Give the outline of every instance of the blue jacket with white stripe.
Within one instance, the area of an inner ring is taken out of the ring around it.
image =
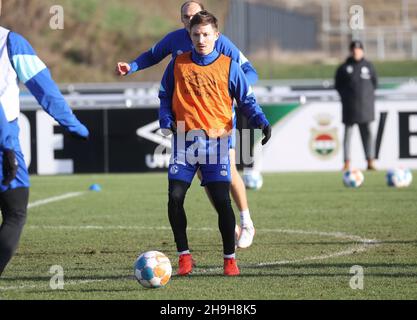
[[[85,138],[89,137],[89,131],[76,117],[60,92],[49,71],[45,64],[41,61],[32,47],[24,37],[14,32],[9,32],[7,39],[7,49],[10,62],[17,75],[17,80],[23,82],[28,89],[45,111],[70,133]],[[3,126],[4,119],[0,114],[0,119],[2,127],[0,138],[1,144],[5,143],[7,147],[15,151],[18,162],[18,169],[16,178],[11,183],[8,188],[0,184],[0,192],[20,187],[29,187],[29,176],[19,142],[19,127],[17,118],[8,121],[8,127]],[[3,172],[0,168],[0,182],[3,178]],[[2,169],[1,157],[0,155],[0,165]],[[12,99],[20,99],[17,96]],[[5,148],[2,144],[1,149]],[[4,117],[3,107],[2,112]]]

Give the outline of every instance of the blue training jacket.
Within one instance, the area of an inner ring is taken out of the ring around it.
[[[189,33],[184,27],[183,29],[179,29],[168,34],[148,51],[142,54],[133,61],[130,64],[131,69],[128,74],[131,74],[135,72],[152,66],[159,63],[161,61],[166,57],[171,54],[173,59],[180,54],[191,51],[193,47]],[[248,60],[236,46],[225,35],[221,34],[219,38],[216,42],[215,47],[217,51],[231,58],[238,63],[238,64],[242,69],[250,85],[254,85],[258,81],[258,76],[256,70]]]
[[[86,138],[89,134],[88,130],[75,116],[59,90],[48,69],[44,63],[39,59],[34,50],[27,40],[22,36],[13,32],[9,32],[7,42],[7,48],[11,64],[16,72],[19,81],[23,82],[28,89],[45,111],[57,121],[62,126],[71,133]],[[2,132],[0,139],[4,140],[4,134],[7,134],[6,145],[15,151],[18,162],[18,169],[16,179],[13,180],[8,188],[0,184],[0,192],[20,187],[29,187],[29,176],[19,142],[19,132],[18,119],[8,122],[8,133]],[[0,168],[0,181],[3,180],[3,172]],[[2,157],[0,157],[0,166],[2,169]],[[0,114],[0,122],[2,120]],[[1,108],[3,115],[3,108]]]
[[[11,149],[10,140],[9,138],[10,134],[9,124],[4,113],[3,107],[2,106],[0,102],[0,151],[4,150],[5,149]]]

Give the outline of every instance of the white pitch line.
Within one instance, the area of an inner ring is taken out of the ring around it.
[[[375,246],[379,244],[376,242],[371,244],[370,243],[365,243],[359,246],[350,248],[346,250],[335,252],[333,253],[320,255],[307,257],[299,259],[289,260],[284,260],[269,262],[264,262],[253,265],[242,266],[242,268],[251,268],[268,267],[281,265],[285,265],[302,262],[319,260],[323,260],[337,257],[350,255],[356,253],[365,252],[370,245],[374,245]],[[193,272],[193,274],[199,274],[216,273],[222,271],[223,269],[219,267],[206,269],[200,269],[197,267],[195,267],[196,272]]]
[[[348,249],[331,253],[291,260],[284,260],[259,263],[255,265],[248,265],[245,267],[263,267],[310,261],[318,260],[322,260],[364,252],[372,246],[373,247],[377,245],[381,242],[375,239],[367,239],[356,235],[352,235],[341,232],[334,232],[312,231],[288,229],[257,229],[258,232],[295,234],[325,236],[358,242],[358,244]],[[62,225],[52,226],[40,226],[34,225],[28,227],[35,229],[39,228],[44,229],[73,230],[172,230],[169,226],[150,227],[142,226],[99,226],[95,225],[75,226]],[[223,270],[220,268],[200,269],[197,267],[193,273],[198,274],[214,273]],[[217,231],[217,229],[207,227],[197,228],[188,227],[187,230],[192,231]]]
[[[356,235],[351,235],[341,232],[331,232],[311,231],[287,229],[257,229],[258,232],[271,232],[276,233],[299,234],[309,235],[326,236],[355,241],[359,242],[359,245],[348,249],[332,253],[302,258],[300,259],[258,263],[259,264],[245,267],[263,267],[309,261],[329,259],[336,257],[350,255],[354,253],[363,252],[372,246],[378,245],[381,241],[374,239],[366,239]],[[113,230],[117,229],[124,230],[171,230],[169,226],[150,227],[140,226],[101,226],[93,225],[77,226],[59,225],[55,226],[41,225],[30,225],[26,228],[35,229],[80,230]],[[80,196],[86,192],[72,192],[58,196],[36,201],[28,205],[28,209],[50,203],[59,201],[74,197]],[[0,287],[0,291],[26,289],[31,289],[39,288],[39,285],[23,285],[21,286]],[[71,281],[66,282],[65,285],[75,285],[89,283],[108,281],[107,279],[96,280],[92,279],[91,280]],[[219,272],[220,268],[202,269],[196,268],[195,274],[204,274],[214,272]],[[199,228],[193,228],[191,227],[187,230],[194,231],[216,231],[217,229],[205,227]]]
[[[33,289],[41,287],[38,285],[23,285],[21,286],[14,286],[4,287],[0,287],[0,291],[19,290],[24,289]]]
[[[49,286],[45,285],[22,285],[20,286],[19,286],[0,287],[0,291],[20,290],[23,289],[36,289],[42,287],[48,288],[47,287]],[[68,285],[76,285],[89,283],[102,282],[107,281],[107,279],[89,279],[85,280],[81,280],[75,281],[77,280],[64,281],[64,287]]]
[[[264,266],[283,265],[293,263],[303,262],[308,261],[321,260],[328,259],[336,257],[350,255],[354,253],[362,252],[366,251],[369,244],[364,244],[357,247],[353,247],[349,249],[329,254],[326,254],[315,256],[306,257],[301,259],[289,260],[285,260],[273,262],[265,262],[257,264],[256,266],[260,266],[258,267]],[[378,243],[374,243],[375,246]]]
[[[333,232],[311,231],[299,230],[289,229],[263,229],[264,232],[276,232],[280,233],[297,234],[313,235],[324,236],[328,236],[336,238],[351,240],[359,242],[367,243],[371,243],[378,242],[377,240],[373,239],[365,239],[359,236],[354,235],[350,235],[342,232]]]
[[[171,226],[159,226],[155,227],[149,226],[134,226],[112,225],[107,226],[91,225],[81,225],[77,226],[63,225],[32,225],[27,228],[37,229],[39,228],[43,229],[84,230],[154,230],[171,230]],[[379,241],[375,239],[367,239],[356,235],[352,235],[341,232],[332,232],[312,231],[289,229],[256,229],[256,231],[265,232],[276,233],[299,234],[310,235],[325,236],[354,241],[364,243],[374,244]],[[207,231],[209,232],[218,231],[218,229],[207,227],[197,227],[199,228],[188,227],[186,231]]]
[[[55,202],[71,198],[80,196],[84,194],[86,192],[72,192],[64,194],[61,195],[48,198],[36,201],[28,204],[28,209],[40,206],[54,202]]]

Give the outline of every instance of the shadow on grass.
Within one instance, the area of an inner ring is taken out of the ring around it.
[[[41,294],[43,293],[46,294],[56,293],[58,296],[61,291],[63,294],[67,293],[71,293],[71,292],[80,294],[81,293],[108,293],[129,292],[133,292],[139,290],[136,288],[129,288],[117,289],[113,288],[107,289],[95,289],[91,288],[85,289],[77,288],[79,289],[73,288],[66,288],[63,290],[56,290],[52,291],[51,289],[47,290],[27,290],[26,293]],[[77,300],[80,298],[76,298]]]
[[[67,283],[70,283],[74,281],[82,282],[85,281],[85,283],[93,282],[97,282],[111,280],[133,280],[135,279],[133,275],[95,275],[90,277],[82,276],[65,276],[63,280]],[[51,279],[52,275],[48,276],[30,276],[8,277],[3,277],[2,279],[5,281],[34,281],[45,282],[49,283]],[[0,282],[1,284],[1,278]]]
[[[255,264],[239,264],[243,277],[268,277],[272,276],[283,277],[299,276],[308,277],[319,277],[348,276],[350,269],[354,264],[350,263],[286,263],[284,264],[259,265]],[[405,269],[410,268],[417,271],[417,263],[369,263],[357,262],[363,268],[366,276],[399,278],[397,277],[413,277],[417,278],[417,272],[399,272],[395,270],[397,272],[381,272],[369,271],[370,268],[397,269]],[[119,272],[126,273],[122,275],[92,275],[91,277],[85,276],[65,276],[65,282],[70,283],[73,281],[86,282],[96,282],[112,280],[136,280],[130,269],[118,269]],[[198,265],[195,269],[195,272],[189,276],[193,277],[223,277],[222,270],[222,265]],[[25,276],[13,277],[3,276],[0,280],[8,281],[12,282],[15,281],[19,282],[24,281],[49,282],[51,278],[50,274],[45,276]],[[89,270],[92,274],[98,271],[93,268],[88,269],[80,268],[76,268],[73,270]],[[174,265],[172,277],[179,279],[183,277],[176,275],[176,268]],[[328,271],[329,268],[338,269],[334,272]],[[296,270],[302,270],[307,269],[303,272],[290,272]],[[248,270],[260,270],[252,273]],[[337,271],[343,268],[343,272]],[[316,270],[322,270],[322,272],[316,272]]]
[[[333,273],[327,272],[322,273],[302,272],[297,273],[293,272],[288,273],[278,272],[258,273],[260,272],[248,272],[241,268],[241,275],[232,278],[267,278],[271,277],[276,278],[317,278],[344,277],[349,278],[353,275],[349,273],[349,269],[343,273],[337,272]],[[407,272],[409,273],[365,273],[365,275],[368,279],[372,277],[377,278],[417,278],[417,273]],[[185,277],[194,278],[230,278],[223,275],[222,271],[219,271],[219,273],[194,273]],[[176,276],[171,278],[175,281],[184,278],[182,277]]]
[[[38,257],[39,255],[52,256],[56,255],[59,256],[71,254],[72,255],[82,255],[91,256],[103,254],[124,254],[132,256],[137,256],[142,252],[146,251],[146,249],[140,250],[124,250],[98,249],[92,248],[94,249],[88,249],[76,251],[51,251],[29,252],[17,252],[15,256],[28,256],[26,257],[34,256]],[[347,240],[345,241],[341,240],[339,241],[294,241],[290,242],[284,241],[269,242],[256,241],[252,247],[247,249],[248,251],[255,248],[267,246],[269,248],[276,247],[304,245],[360,245],[364,244],[372,246],[374,243],[364,243],[360,241],[351,241]],[[221,248],[221,244],[220,240],[218,244],[196,243],[190,249],[196,253],[203,250],[205,254],[211,252],[218,252]],[[417,240],[391,240],[377,241],[375,244],[381,245],[382,244],[394,244],[417,245]],[[166,246],[172,246],[168,244],[164,244],[154,250],[162,251],[168,255],[173,257],[177,255],[176,251],[173,249],[163,248]]]

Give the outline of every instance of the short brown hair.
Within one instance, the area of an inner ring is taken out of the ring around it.
[[[211,24],[214,29],[218,30],[218,21],[216,17],[212,14],[209,12],[205,10],[204,10],[194,15],[190,22],[190,30],[196,25],[207,25]]]

